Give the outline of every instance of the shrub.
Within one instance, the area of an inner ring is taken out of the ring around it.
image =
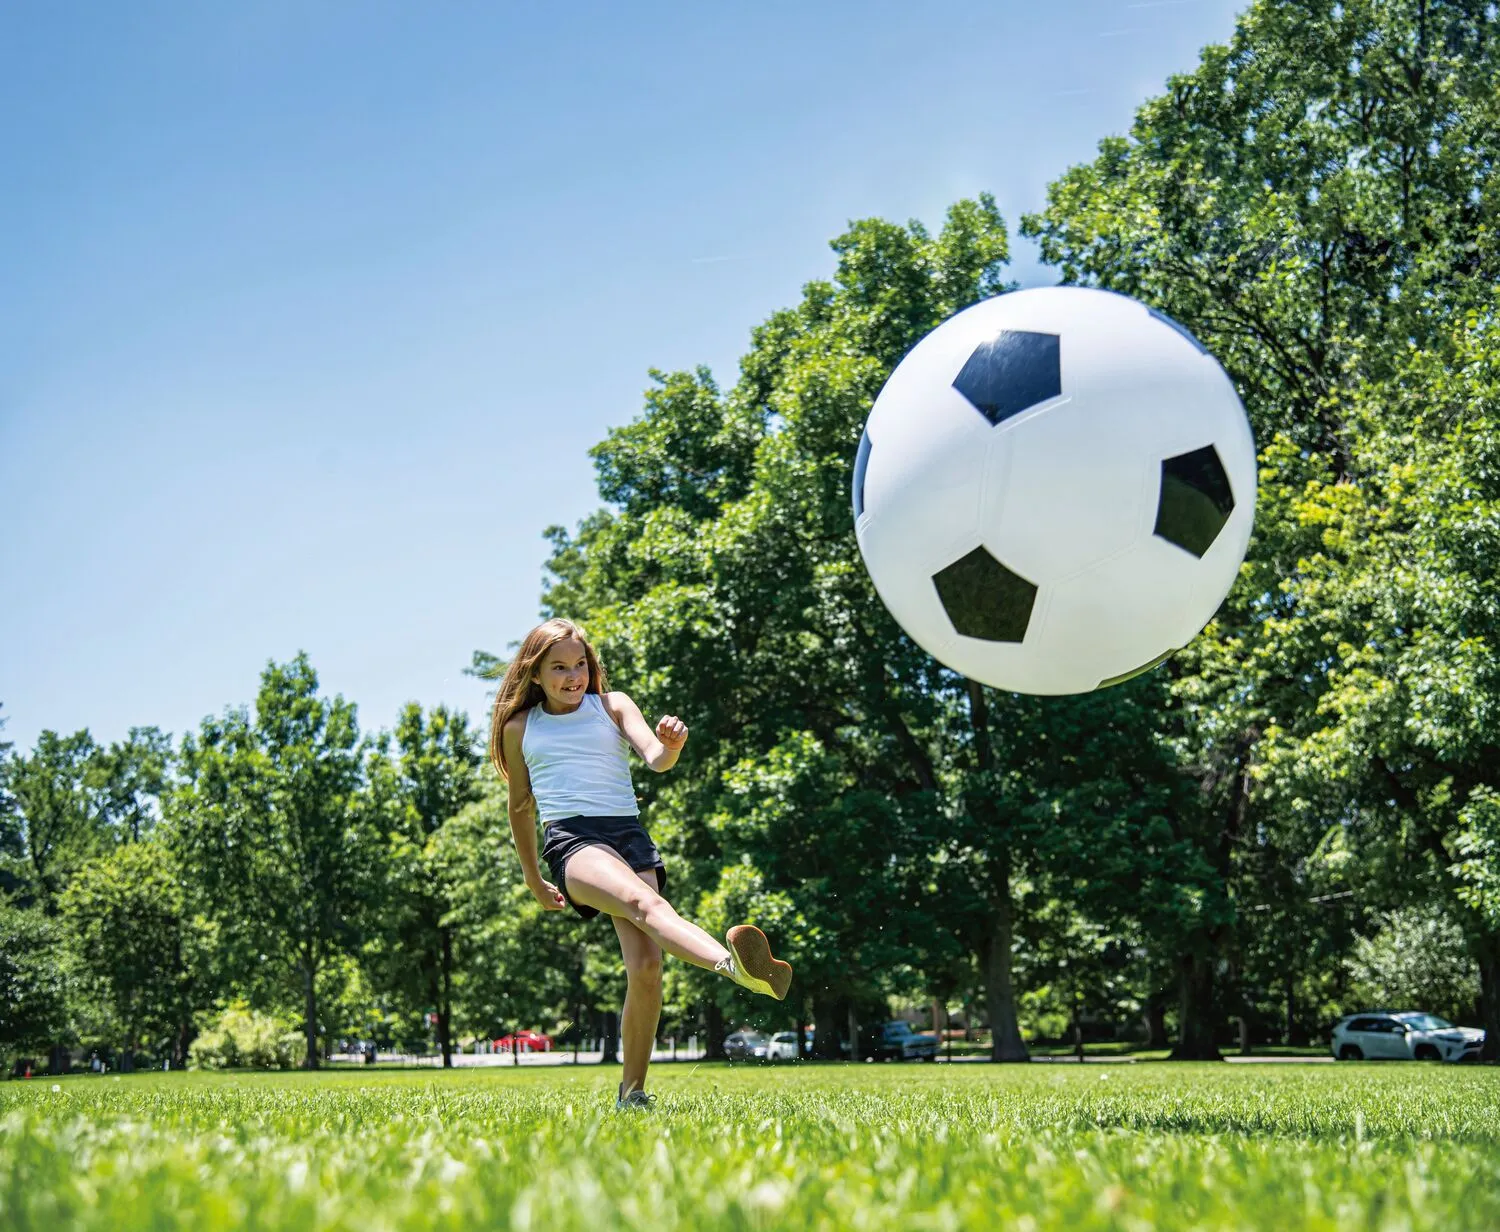
[[[295,1066],[303,1053],[303,1036],[282,1019],[255,1011],[244,1001],[237,1001],[224,1008],[217,1022],[198,1036],[189,1048],[189,1063],[192,1068],[205,1069],[241,1068],[268,1068],[287,1069]]]
[[[1390,912],[1375,936],[1358,939],[1351,957],[1346,961],[1357,1009],[1367,1006],[1422,1010],[1459,1020],[1473,1015],[1479,990],[1478,970],[1459,927],[1436,906],[1423,906]]]

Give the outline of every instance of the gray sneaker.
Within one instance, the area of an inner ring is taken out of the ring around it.
[[[617,1096],[616,1110],[635,1109],[648,1109],[654,1105],[657,1097],[653,1094],[649,1094],[640,1089],[634,1089],[626,1096],[621,1097]]]

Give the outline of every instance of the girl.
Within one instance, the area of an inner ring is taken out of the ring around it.
[[[791,982],[791,966],[772,957],[765,935],[750,924],[729,928],[725,945],[678,915],[663,896],[668,878],[657,849],[641,823],[629,772],[627,748],[633,747],[655,772],[672,769],[687,739],[688,728],[675,716],[662,716],[653,733],[635,703],[625,693],[609,692],[605,673],[581,630],[569,621],[554,618],[528,632],[501,681],[492,712],[490,758],[509,785],[509,820],[527,886],[547,910],[561,910],[565,903],[584,919],[609,914],[619,939],[629,982],[620,1024],[624,1063],[616,1107],[645,1107],[654,1099],[643,1090],[661,1007],[661,952],[719,973],[748,989],[782,1000]],[[545,827],[543,853],[553,880],[541,877],[536,844],[536,811]]]

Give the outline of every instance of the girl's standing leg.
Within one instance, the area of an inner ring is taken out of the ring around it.
[[[628,920],[615,916],[612,921],[619,938],[628,980],[626,996],[621,1018],[621,1039],[623,1055],[623,1070],[620,1094],[622,1098],[635,1090],[643,1089],[655,1041],[662,1003],[662,950],[653,940]],[[640,874],[654,888],[656,879],[654,872]]]

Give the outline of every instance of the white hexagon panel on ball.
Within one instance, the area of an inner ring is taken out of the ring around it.
[[[1091,288],[1051,287],[1009,293],[972,306],[931,331],[896,367],[870,412],[856,458],[853,495],[857,542],[876,589],[892,615],[917,643],[955,671],[992,686],[1040,695],[1085,692],[1137,676],[1186,644],[1212,618],[1233,583],[1248,545],[1254,514],[1256,463],[1253,437],[1238,395],[1217,361],[1180,325],[1130,297]]]

